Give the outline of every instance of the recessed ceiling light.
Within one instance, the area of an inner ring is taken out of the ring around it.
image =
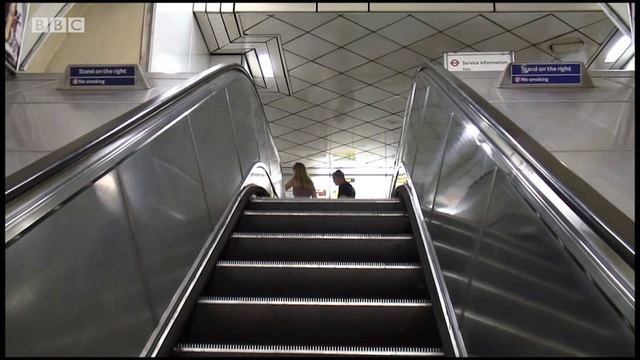
[[[618,39],[608,52],[606,57],[604,61],[606,63],[612,63],[618,60],[618,59],[628,47],[631,43],[631,39],[627,36],[623,36]]]
[[[269,56],[265,54],[261,54],[260,56],[259,54],[259,60],[260,64],[264,77],[269,77],[273,79],[274,75]]]

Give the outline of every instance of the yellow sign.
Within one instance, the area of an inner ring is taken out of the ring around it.
[[[349,160],[355,161],[356,159],[356,151],[354,150],[349,150],[345,151],[340,151],[335,153],[335,155],[345,158]]]

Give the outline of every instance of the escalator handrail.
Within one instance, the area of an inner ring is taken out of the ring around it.
[[[418,245],[426,257],[426,261],[423,265],[431,279],[426,280],[434,285],[435,297],[430,300],[437,303],[435,309],[439,312],[436,316],[436,320],[442,332],[446,331],[447,338],[442,338],[446,334],[441,334],[444,349],[449,352],[448,356],[457,357],[468,357],[466,346],[458,322],[454,308],[444,279],[444,275],[438,261],[437,255],[420,206],[420,202],[410,177],[408,177],[406,185],[398,186],[393,193],[406,199],[408,203],[405,204],[410,214],[415,220],[417,231],[416,235],[419,239]],[[444,324],[440,323],[443,320]]]
[[[176,333],[185,320],[184,316],[193,310],[198,295],[202,292],[204,283],[210,276],[217,259],[215,253],[224,247],[229,235],[242,213],[247,202],[252,195],[264,189],[250,182],[251,175],[262,169],[269,176],[264,164],[256,163],[237,190],[220,218],[219,222],[207,238],[205,243],[178,288],[175,295],[165,309],[154,329],[149,335],[148,339],[140,353],[139,357],[150,357],[167,356],[171,354],[172,344],[176,339]]]
[[[565,166],[547,150],[506,116],[473,90],[461,80],[441,67],[426,63],[417,68],[416,76],[421,72],[427,72],[434,80],[443,82],[453,89],[448,95],[456,99],[456,103],[465,105],[472,113],[469,120],[477,126],[478,130],[486,135],[483,125],[489,127],[523,159],[528,163],[541,179],[599,236],[631,267],[635,269],[635,229],[634,222],[581,178]],[[396,163],[401,161],[401,150],[406,142],[405,136],[399,145]],[[409,115],[405,114],[405,127]],[[545,192],[538,188],[541,194]]]
[[[12,174],[5,179],[5,203],[8,203],[82,159],[87,157],[114,141],[137,126],[147,121],[160,111],[170,106],[194,91],[201,86],[229,71],[236,70],[244,74],[248,79],[253,80],[243,67],[237,64],[227,64],[215,66],[200,73],[185,82],[119,116],[94,130]]]

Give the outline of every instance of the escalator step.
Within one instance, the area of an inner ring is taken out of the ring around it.
[[[302,356],[333,356],[331,357],[344,356],[350,357],[358,356],[411,357],[444,356],[442,349],[435,347],[431,348],[423,347],[363,347],[341,346],[309,346],[287,345],[255,345],[233,344],[178,344],[174,350],[175,355],[188,357],[207,356]]]
[[[183,335],[183,343],[208,343],[227,344],[231,343],[273,345],[289,344],[296,345],[357,346],[388,347],[440,347],[440,342],[431,302],[420,299],[354,299],[332,298],[267,298],[245,297],[203,297],[198,302],[190,324]]]
[[[348,269],[352,270],[355,269],[419,269],[420,265],[417,263],[394,263],[372,262],[335,262],[313,261],[249,261],[227,260],[220,260],[216,265],[220,267],[225,266],[237,266],[254,267],[258,266],[275,267],[296,267],[317,268]]]
[[[291,260],[308,261],[357,261],[380,262],[415,262],[419,261],[415,240],[411,234],[364,234],[324,233],[242,233],[238,232],[232,235],[221,257],[222,259],[253,260],[276,260],[287,261]]]
[[[211,281],[205,291],[206,296],[254,296],[259,297],[278,296],[293,297],[302,296],[309,297],[382,298],[387,299],[399,297],[413,299],[428,299],[428,293],[419,263],[374,263],[350,262],[242,261],[219,261]]]
[[[273,210],[296,211],[322,211],[326,210],[335,211],[404,211],[404,204],[398,199],[367,200],[345,199],[338,199],[330,200],[324,199],[320,200],[314,199],[253,199],[247,205],[246,210]]]
[[[322,232],[394,234],[411,232],[409,219],[406,212],[393,212],[347,211],[343,212],[339,211],[265,211],[245,210],[236,228],[236,232],[281,232],[285,231],[290,232],[315,233]]]
[[[311,306],[387,306],[410,307],[430,307],[432,303],[423,299],[376,299],[354,298],[312,298],[290,297],[229,297],[205,296],[198,299],[198,304],[209,304],[218,305],[222,304],[261,305],[288,305]]]

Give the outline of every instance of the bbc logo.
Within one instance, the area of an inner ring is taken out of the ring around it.
[[[32,33],[81,33],[85,33],[85,19],[81,17],[55,17],[51,18],[45,17],[34,17],[32,20]]]

